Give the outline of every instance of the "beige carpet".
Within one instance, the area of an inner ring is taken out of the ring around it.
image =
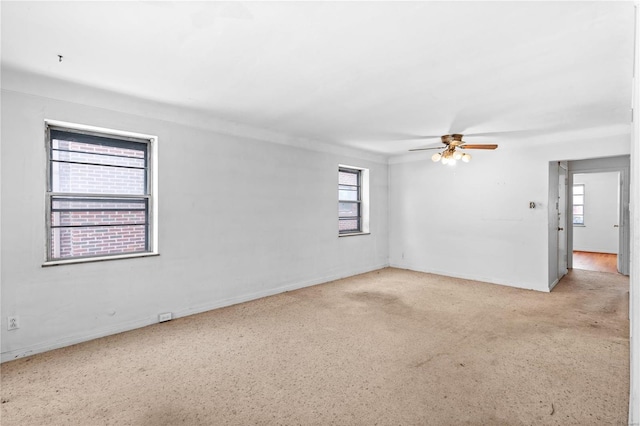
[[[629,378],[628,351],[628,278],[619,275],[575,270],[549,294],[390,268],[177,320],[2,364],[1,425],[269,425],[273,424],[300,425],[624,425],[627,421]]]

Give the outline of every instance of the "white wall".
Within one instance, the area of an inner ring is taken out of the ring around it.
[[[389,202],[390,262],[392,266],[549,292],[551,271],[557,278],[557,272],[549,270],[549,257],[554,255],[550,237],[558,232],[549,221],[548,199],[549,183],[549,162],[563,160],[621,155],[629,152],[629,135],[621,135],[613,137],[578,138],[563,140],[550,136],[535,141],[532,145],[524,146],[513,140],[494,151],[476,152],[472,162],[451,167],[431,162],[428,154],[419,154],[392,159],[389,170]],[[536,209],[529,209],[529,201],[536,202]]]
[[[292,140],[269,132],[245,128],[190,112],[59,82],[3,71],[1,169],[2,173],[1,240],[2,361],[154,323],[159,312],[173,312],[177,317],[388,266],[387,193],[388,174],[385,159],[351,150],[339,150],[306,141],[307,148],[298,148]],[[44,267],[45,164],[44,119],[58,120],[159,136],[159,256],[112,261]],[[337,228],[337,169],[340,162],[370,169],[371,235],[339,238]],[[6,331],[6,316],[19,315],[20,330]]]
[[[618,250],[618,229],[613,225],[619,225],[619,205],[620,201],[619,186],[619,172],[599,173],[575,174],[573,178],[573,184],[585,184],[585,226],[573,226],[573,250],[616,254]]]

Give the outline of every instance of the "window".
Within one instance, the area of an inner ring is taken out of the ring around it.
[[[56,126],[49,123],[47,127],[47,144],[48,170],[46,206],[47,236],[47,261],[96,258],[152,253],[155,247],[153,211],[155,201],[152,197],[153,182],[152,175],[152,150],[155,137],[141,138]]]
[[[368,169],[359,168],[351,166],[340,165],[338,171],[338,225],[339,235],[350,235],[368,233],[369,229],[368,184]]]
[[[573,225],[584,226],[584,206],[585,188],[584,184],[577,184],[573,186]]]
[[[361,232],[361,174],[360,170],[349,169],[345,168],[339,168],[339,233],[346,233]]]

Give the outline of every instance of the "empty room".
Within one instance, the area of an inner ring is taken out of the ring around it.
[[[640,425],[640,250],[637,2],[454,2],[377,2],[1,1],[0,276],[0,423],[4,425]]]

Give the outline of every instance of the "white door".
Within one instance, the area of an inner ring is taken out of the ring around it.
[[[567,189],[568,191],[567,182],[567,166],[566,162],[558,162],[558,199],[556,205],[556,207],[558,218],[558,278],[560,278],[567,274],[568,270],[567,263]]]
[[[617,222],[614,227],[618,234],[617,268],[617,271],[622,274],[628,275],[629,273],[627,269],[625,269],[626,253],[626,249],[629,245],[626,245],[624,227],[626,225],[625,220],[625,206],[622,200],[623,189],[621,176],[619,174],[619,179],[618,196],[620,201],[617,216]]]
[[[625,275],[630,275],[630,243],[629,220],[629,194],[630,192],[628,174],[624,171],[619,174],[619,185],[618,194],[619,198],[618,219],[615,227],[618,232],[618,245],[617,268],[618,272]]]

